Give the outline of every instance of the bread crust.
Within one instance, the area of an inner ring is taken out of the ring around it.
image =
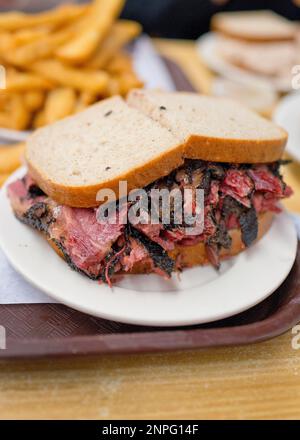
[[[209,134],[190,133],[184,140],[184,158],[191,159],[201,159],[205,161],[209,161],[233,163],[269,163],[280,159],[284,150],[288,137],[287,131],[276,125],[277,134],[269,138],[259,138],[259,131],[254,138],[241,138],[228,136],[224,137],[218,136],[214,137]],[[127,98],[128,105],[141,111],[163,126],[172,130],[175,124],[174,120],[170,121],[166,115],[166,112],[162,112],[159,107],[160,95],[160,91],[154,91],[153,97],[150,92],[141,89],[131,90]],[[232,100],[219,97],[213,97],[214,112],[217,112],[219,102],[221,106],[230,103],[232,104]],[[192,97],[196,94],[185,92],[180,92],[176,94],[181,97]],[[163,100],[164,96],[168,97],[168,93],[161,93],[162,101],[166,105]],[[239,105],[240,109],[244,110],[245,106]],[[171,113],[177,111],[171,108]],[[183,111],[181,105],[179,111]],[[174,135],[179,135],[175,131]],[[260,121],[264,119],[261,116]],[[217,132],[217,123],[215,122]],[[170,97],[173,94],[169,93]],[[205,111],[205,108],[201,110]]]
[[[119,199],[119,181],[127,181],[127,186],[128,192],[137,188],[142,188],[156,180],[167,175],[173,170],[184,164],[184,145],[180,144],[151,161],[149,161],[140,167],[131,169],[126,173],[117,177],[113,180],[94,185],[78,187],[79,186],[67,186],[58,184],[46,178],[37,168],[33,166],[26,157],[29,173],[43,191],[50,197],[58,203],[76,208],[89,208],[98,206],[102,203],[96,200],[98,191],[102,189],[112,189]]]
[[[245,35],[241,36],[241,35],[238,36],[235,32],[231,32],[226,29],[226,30],[221,28],[223,27],[216,24],[212,23],[211,28],[212,31],[218,32],[223,35],[227,37],[233,38],[236,40],[252,43],[262,43],[281,42],[294,41],[295,37],[295,35],[280,36],[268,37],[260,37],[258,36],[256,37],[252,35]]]
[[[277,42],[294,41],[296,34],[295,29],[292,28],[292,24],[291,27],[290,32],[285,32],[285,34],[278,32],[278,34],[268,35],[263,36],[253,33],[246,34],[244,29],[242,34],[231,30],[228,26],[225,15],[235,14],[236,12],[219,13],[212,17],[211,23],[210,27],[212,31],[218,32],[223,35],[237,40],[249,42],[266,43],[273,42]]]
[[[282,156],[287,141],[288,135],[286,131],[282,129],[282,137],[275,140],[262,140],[264,141],[252,140],[224,139],[198,136],[194,135],[190,136],[185,145],[184,153],[186,158],[195,159],[201,159],[205,161],[225,162],[234,163],[267,163],[279,160]]]
[[[199,243],[192,246],[181,246],[177,245],[174,250],[168,252],[169,256],[175,259],[180,257],[180,263],[182,268],[193,267],[199,265],[206,265],[210,263],[206,255],[205,247],[203,243]],[[223,260],[238,254],[246,249],[246,248],[241,238],[241,233],[239,229],[234,229],[228,232],[233,240],[230,249],[222,249],[220,253],[220,259]],[[261,239],[268,231],[272,223],[274,215],[271,211],[258,215],[258,235],[255,243]],[[131,270],[126,274],[144,274],[152,271],[151,265],[138,262],[135,264]],[[47,240],[51,246],[60,257],[64,259],[64,257],[61,251],[52,240]]]

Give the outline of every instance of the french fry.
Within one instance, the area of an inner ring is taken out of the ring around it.
[[[21,165],[22,159],[24,152],[25,147],[24,143],[19,143],[21,144],[17,144],[6,146],[0,145],[0,175],[13,173],[12,172],[16,169]]]
[[[73,113],[76,105],[77,99],[76,93],[73,89],[69,88],[60,88],[50,91],[46,99],[45,104],[44,112],[45,116],[45,123],[48,124],[54,122],[67,116]]]
[[[109,79],[108,85],[107,86],[105,95],[103,96],[104,98],[109,97],[120,94],[121,92],[119,80],[115,77],[111,76]]]
[[[126,72],[117,77],[119,85],[119,92],[122,96],[126,96],[129,91],[134,88],[139,88],[143,86],[143,84],[135,74],[130,72]]]
[[[137,22],[126,20],[120,20],[114,24],[110,33],[96,51],[92,58],[88,63],[89,67],[97,69],[102,68],[113,58],[114,54],[130,41],[135,38],[140,34],[141,30],[141,26]]]
[[[55,9],[41,13],[37,14],[28,14],[20,12],[9,12],[0,14],[0,30],[6,30],[13,31],[18,30],[25,27],[25,28],[44,25],[51,25],[60,26],[64,24],[77,19],[84,15],[88,9],[88,6],[84,5],[64,5]]]
[[[122,52],[123,47],[141,32],[141,26],[133,21],[116,19],[126,0],[92,0],[89,5],[66,5],[47,12],[32,14],[18,12],[0,13],[0,63],[4,66],[6,73],[6,90],[0,90],[0,126],[17,130],[36,128],[82,110],[97,101],[118,94],[125,95],[131,87],[138,87],[142,84],[135,75],[130,55]]]
[[[9,94],[1,90],[0,93],[0,112],[5,111],[7,107],[7,105],[9,98]]]
[[[68,28],[61,31],[52,34],[46,35],[45,34],[44,38],[36,39],[29,43],[16,48],[12,48],[4,53],[2,50],[2,55],[6,61],[13,65],[22,67],[22,66],[26,68],[28,65],[36,60],[43,58],[46,58],[52,55],[56,48],[67,41],[73,36],[75,32],[73,28]]]
[[[31,90],[48,90],[54,87],[52,82],[37,74],[32,73],[20,72],[15,72],[11,73],[9,71],[7,75],[6,86],[6,92],[21,92]]]
[[[44,27],[34,28],[28,28],[22,29],[17,32],[13,33],[10,34],[12,39],[13,45],[15,47],[21,46],[32,42],[44,37],[49,34],[51,30],[51,26],[42,26]]]
[[[8,178],[9,176],[9,174],[0,174],[0,187],[3,185]]]
[[[85,105],[87,106],[93,104],[97,99],[97,95],[94,94],[90,92],[86,91],[85,91],[81,93],[80,98]]]
[[[32,124],[34,129],[40,128],[46,124],[46,121],[44,109],[43,109],[36,113],[36,114],[33,119],[33,123]]]
[[[33,91],[29,91],[24,94],[24,102],[27,109],[32,112],[35,112],[41,108],[44,102],[45,97],[43,92],[38,90],[31,90]]]
[[[0,126],[6,128],[14,128],[9,114],[5,112],[1,111],[0,114]]]
[[[13,129],[20,130],[27,128],[31,116],[26,107],[24,103],[23,96],[15,94],[10,94],[7,98],[4,109],[0,113],[0,126],[7,128]]]
[[[14,41],[13,34],[12,34],[8,32],[2,32],[0,35],[0,53],[1,57],[5,57],[6,54],[15,47],[15,43]]]
[[[121,73],[128,72],[133,73],[134,71],[131,57],[127,54],[123,52],[117,52],[113,57],[107,65],[106,64],[105,70],[110,73],[114,75],[123,74]]]
[[[27,128],[31,116],[26,107],[22,95],[14,94],[9,95],[5,110],[0,113],[0,126],[13,129],[20,130]]]
[[[23,97],[20,95],[15,94],[13,95],[12,95],[10,104],[11,110],[10,110],[13,127],[14,129],[21,130],[26,129],[30,120],[30,114],[27,109],[25,105]]]
[[[83,29],[75,39],[60,48],[56,51],[56,55],[61,59],[70,63],[81,63],[85,61],[90,57],[107,34],[115,19],[119,14],[124,5],[124,0],[94,0],[91,6],[91,9],[83,24]]]
[[[107,73],[103,71],[97,71],[85,70],[81,68],[78,69],[67,66],[57,60],[42,60],[36,62],[31,65],[31,69],[35,72],[43,76],[50,81],[55,81],[59,84],[67,87],[71,87],[77,90],[86,91],[97,94],[101,94],[107,86],[109,77]]]
[[[90,105],[96,102],[97,100],[97,95],[96,95],[93,93],[86,91],[82,91],[84,92],[81,92],[77,101],[75,111],[76,113],[83,110]]]
[[[0,34],[0,54],[3,59],[11,64],[18,64],[18,58],[22,56],[24,49],[19,47],[25,45],[27,53],[32,46],[32,53],[37,45],[37,49],[39,49],[39,45],[41,45],[40,40],[47,36],[50,30],[44,27],[38,29],[34,28],[24,29],[14,33],[5,31]],[[38,39],[40,43],[36,43]],[[13,58],[16,57],[17,59]]]

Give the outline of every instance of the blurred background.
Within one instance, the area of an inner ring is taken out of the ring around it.
[[[300,5],[300,0],[231,0],[153,0],[149,1],[133,0],[127,0],[123,15],[124,17],[136,20],[140,22],[147,33],[152,35],[170,38],[178,38],[195,39],[209,30],[211,17],[218,12],[224,11],[247,10],[260,10],[265,9],[272,10],[292,20],[300,20],[300,10],[296,4]]]
[[[146,33],[154,36],[158,36],[166,38],[174,38],[195,39],[209,30],[211,17],[218,12],[224,11],[247,10],[261,10],[266,9],[271,10],[292,20],[300,20],[300,0],[153,0],[149,1],[139,0],[127,0],[121,16],[124,18],[135,20],[141,23]],[[39,11],[49,7],[53,7],[64,2],[57,0],[0,0],[0,6],[2,10],[20,9],[26,11]],[[83,3],[86,1],[82,0],[77,3]]]

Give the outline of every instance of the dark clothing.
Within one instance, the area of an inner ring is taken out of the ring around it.
[[[125,18],[137,20],[143,25],[144,31],[153,36],[158,36],[172,38],[185,38],[194,39],[198,37],[209,30],[210,19],[214,13],[222,11],[243,10],[270,9],[292,20],[300,20],[300,9],[290,0],[230,0],[221,5],[209,0],[128,0],[122,15]]]

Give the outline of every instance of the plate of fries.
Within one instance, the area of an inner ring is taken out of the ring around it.
[[[124,48],[141,33],[141,27],[137,22],[118,19],[124,5],[124,0],[95,0],[87,4],[64,4],[54,9],[32,14],[15,11],[0,13],[0,64],[4,67],[5,77],[4,89],[0,91],[0,137],[12,141],[23,141],[30,131],[80,111],[100,100],[117,94],[126,95],[130,89],[143,86],[134,69],[131,56]]]

